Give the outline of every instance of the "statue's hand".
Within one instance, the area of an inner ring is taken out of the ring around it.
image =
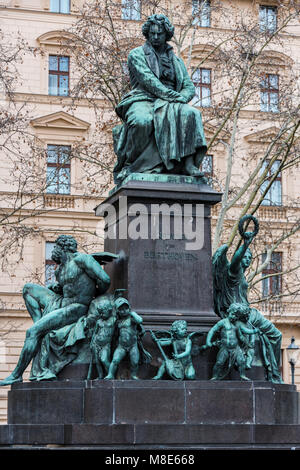
[[[179,102],[180,103],[186,104],[187,101],[186,100],[183,96],[178,96],[180,97],[176,98],[175,102]]]
[[[250,244],[254,237],[254,233],[252,232],[245,232],[243,237],[244,237],[245,242],[249,244]]]
[[[59,283],[55,283],[51,284],[48,288],[53,291],[53,292],[57,294],[61,294],[62,292],[62,288]]]

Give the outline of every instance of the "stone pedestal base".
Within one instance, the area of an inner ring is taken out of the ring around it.
[[[208,186],[197,183],[197,178],[165,175],[133,175],[124,182],[120,188],[116,188],[108,198],[95,209],[97,215],[109,214],[106,219],[106,228],[105,250],[121,255],[119,261],[108,263],[105,268],[111,279],[110,293],[123,288],[133,310],[142,315],[146,326],[162,329],[169,327],[174,320],[183,319],[187,321],[190,328],[194,330],[208,331],[219,319],[213,310],[211,249],[211,207],[221,200],[221,195]],[[197,235],[197,243],[190,238],[192,232]]]
[[[257,382],[223,381],[218,382],[206,381],[136,381],[126,380],[98,381],[62,381],[34,383],[14,384],[9,394],[9,425],[0,426],[0,445],[5,447],[28,445],[53,446],[57,445],[69,448],[126,449],[155,449],[258,448],[300,448],[300,426],[298,422],[298,395],[295,386]]]

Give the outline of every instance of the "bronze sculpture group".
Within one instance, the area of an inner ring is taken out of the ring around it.
[[[131,309],[128,300],[121,296],[108,294],[110,278],[100,265],[118,259],[116,254],[108,253],[85,254],[77,252],[77,242],[72,236],[61,235],[56,241],[52,257],[58,266],[55,272],[56,282],[47,288],[34,284],[25,284],[23,291],[24,300],[34,324],[27,330],[26,337],[16,368],[0,385],[7,385],[22,381],[23,372],[33,359],[30,380],[51,380],[56,378],[58,373],[77,356],[83,341],[88,342],[90,350],[90,365],[87,378],[91,378],[94,365],[99,379],[116,379],[119,365],[125,358],[129,358],[131,379],[138,380],[138,367],[141,362],[151,362],[151,355],[143,347],[142,341],[145,334],[142,317]],[[118,160],[114,170],[115,182],[120,185],[131,172],[193,175],[200,183],[205,183],[205,179],[199,168],[206,151],[206,146],[200,111],[187,104],[195,94],[195,89],[182,60],[175,56],[171,47],[167,43],[174,34],[174,28],[164,15],[152,15],[143,26],[143,33],[147,40],[144,46],[136,48],[129,54],[128,65],[132,89],[117,106],[116,111],[124,124],[113,129],[114,145]],[[281,382],[279,364],[281,332],[256,309],[250,307],[247,295],[247,284],[244,272],[250,264],[252,255],[249,247],[258,231],[258,221],[252,216],[246,216],[240,222],[239,228],[243,243],[229,263],[227,259],[227,245],[220,247],[213,257],[214,297],[215,312],[222,318],[207,334],[206,343],[194,349],[194,341],[205,335],[202,331],[189,333],[187,323],[182,320],[173,322],[169,331],[149,331],[162,356],[162,363],[153,379],[158,380],[166,377],[176,380],[195,380],[196,374],[192,356],[212,347],[218,348],[217,358],[213,369],[212,380],[225,379],[234,367],[238,370],[241,380],[249,380],[245,373],[253,363],[255,342],[258,337],[267,379],[273,382]],[[255,223],[255,232],[245,232],[242,224],[249,219]],[[167,353],[165,348],[171,349],[171,358]]]
[[[82,339],[87,339],[90,347],[90,365],[87,378],[92,379],[93,366],[95,366],[98,379],[115,379],[119,365],[126,357],[130,358],[130,378],[137,381],[139,363],[151,363],[151,354],[143,348],[142,338],[147,331],[142,327],[143,320],[141,316],[132,310],[127,299],[118,293],[111,295],[106,292],[110,284],[110,278],[99,265],[118,258],[110,253],[98,253],[91,255],[78,254],[76,241],[72,236],[63,235],[57,238],[52,257],[59,264],[55,272],[57,282],[48,288],[26,283],[23,292],[25,302],[35,324],[27,331],[25,342],[16,368],[0,385],[6,385],[22,381],[22,374],[33,358],[33,362],[30,380],[54,380],[59,371],[73,360]],[[189,332],[186,320],[175,320],[168,331],[149,331],[162,356],[162,363],[153,379],[158,380],[164,377],[174,380],[193,380],[197,377],[192,357],[209,348],[214,347],[219,348],[211,380],[223,380],[234,367],[238,370],[241,380],[250,380],[246,375],[246,370],[251,368],[254,355],[254,340],[259,337],[267,380],[280,383],[281,379],[276,355],[282,334],[255,309],[250,308],[246,294],[246,282],[243,276],[248,260],[241,265],[250,242],[257,232],[243,232],[241,223],[240,231],[246,241],[233,258],[232,265],[223,262],[220,269],[220,259],[227,250],[222,246],[213,257],[214,269],[214,298],[217,312],[222,318],[208,332],[205,344],[193,346],[206,334],[200,331]],[[231,291],[228,287],[232,279],[236,279]],[[166,351],[166,347],[171,348],[171,358]],[[229,280],[220,270],[226,270]],[[247,216],[243,220],[250,218],[257,222],[255,218]],[[220,277],[225,286],[220,285]]]
[[[222,246],[216,251],[213,257],[214,299],[215,312],[222,318],[227,317],[231,304],[237,302],[249,308],[249,316],[248,323],[253,327],[258,329],[264,366],[266,371],[267,379],[273,382],[281,382],[281,377],[279,369],[280,359],[280,350],[282,334],[278,329],[255,308],[250,308],[247,294],[248,286],[245,275],[245,270],[250,266],[252,255],[249,246],[258,232],[259,227],[257,219],[254,216],[248,215],[242,218],[239,223],[239,230],[244,242],[236,251],[230,263],[226,255],[228,248],[227,244]],[[247,368],[250,369],[254,356],[255,337],[249,340],[252,346],[248,348],[247,357]],[[255,228],[253,232],[243,232],[243,223],[251,220],[255,223]]]

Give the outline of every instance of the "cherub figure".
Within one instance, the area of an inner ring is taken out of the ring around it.
[[[218,322],[208,333],[206,343],[208,347],[215,345],[219,346],[219,350],[213,370],[213,375],[211,380],[221,380],[225,378],[233,367],[237,367],[241,379],[247,381],[251,380],[245,374],[247,354],[247,349],[252,346],[244,335],[253,335],[259,332],[258,328],[249,329],[246,325],[250,315],[250,308],[244,304],[236,303],[232,303],[228,309],[227,316]],[[217,333],[221,337],[217,342],[213,343],[213,338]]]
[[[143,318],[135,312],[131,310],[128,300],[121,297],[115,300],[115,306],[117,314],[117,321],[116,326],[119,334],[117,348],[115,349],[111,363],[109,367],[108,373],[105,379],[114,379],[118,367],[120,363],[125,357],[127,355],[129,355],[131,367],[131,378],[134,380],[138,380],[137,372],[141,357],[140,352],[140,348],[145,358],[149,361],[151,357],[148,352],[143,349],[140,339],[140,336],[144,331],[142,327]]]
[[[165,333],[169,333],[169,337],[165,337],[157,338],[152,331],[151,334],[152,337],[158,346],[163,356],[164,360],[153,380],[160,380],[166,372],[173,379],[178,380],[182,380],[185,378],[191,380],[195,379],[195,370],[192,361],[192,341],[191,337],[195,333],[187,334],[187,322],[184,320],[177,320],[172,323],[170,332],[163,332]],[[171,345],[173,349],[173,359],[168,359],[162,347]]]
[[[94,326],[94,327],[90,343],[91,353],[91,360],[87,379],[91,378],[93,364],[95,364],[97,370],[98,378],[102,379],[108,372],[110,364],[111,352],[111,345],[115,329],[116,320],[116,316],[113,299],[106,297],[98,298],[100,299],[95,299],[90,306],[86,322],[86,327]],[[103,375],[103,368],[105,372]]]

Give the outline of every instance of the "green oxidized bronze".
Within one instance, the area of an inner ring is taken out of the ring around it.
[[[91,301],[97,296],[105,294],[110,284],[110,279],[100,265],[119,257],[110,253],[98,253],[91,255],[77,252],[77,242],[72,236],[62,235],[57,238],[52,254],[52,259],[59,265],[55,272],[56,282],[48,288],[34,284],[25,284],[23,291],[23,295],[27,309],[31,316],[34,323],[27,331],[25,342],[15,369],[0,385],[5,385],[22,381],[22,374],[34,357],[31,380],[44,380],[56,378],[58,363],[60,361],[60,369],[71,360],[61,356],[61,350],[71,349],[72,358],[77,354],[72,348],[80,339],[85,337],[84,332],[84,323]]]
[[[249,307],[247,294],[248,286],[244,272],[251,265],[252,254],[249,248],[252,241],[258,232],[259,226],[257,219],[253,216],[246,215],[240,221],[239,226],[239,230],[244,242],[235,253],[231,261],[228,261],[227,257],[228,245],[223,245],[217,250],[213,257],[214,304],[216,313],[222,318],[228,317],[228,309],[232,303],[239,303]],[[282,335],[280,331],[255,308],[251,308],[248,324],[259,330],[259,337],[263,362],[266,372],[266,377],[269,381],[281,383],[282,381],[279,370],[280,358],[281,339]],[[248,351],[246,367],[250,369],[254,356],[255,335],[253,335],[251,342],[253,347]],[[253,220],[256,229],[252,232],[244,232],[243,225],[246,220]]]
[[[111,359],[111,344],[114,336],[116,320],[117,320],[114,303],[111,299],[104,296],[96,299],[91,303],[86,320],[86,331],[88,332],[92,329],[93,333],[91,337],[90,345],[91,351],[91,359],[87,379],[92,379],[92,368],[95,364],[97,372],[97,378],[102,379],[108,372]]]
[[[109,367],[108,373],[104,379],[114,379],[120,362],[127,356],[129,356],[131,368],[131,379],[138,380],[138,376],[137,376],[139,364],[143,362],[150,362],[152,358],[150,354],[143,347],[141,339],[145,332],[142,326],[143,318],[135,312],[131,310],[128,300],[121,297],[115,300],[115,306],[117,314],[117,319],[116,326],[118,333],[117,347],[114,351],[112,360]]]
[[[250,308],[244,304],[232,303],[228,309],[227,316],[219,321],[208,333],[206,343],[207,347],[217,346],[219,350],[213,370],[212,380],[222,380],[227,376],[233,367],[237,367],[241,380],[250,380],[245,374],[246,369],[247,355],[252,346],[247,339],[247,335],[253,335],[259,332],[257,328],[251,329],[246,326],[249,319],[250,312]],[[219,336],[218,340],[213,342],[214,336]]]
[[[130,173],[171,173],[196,176],[206,183],[203,173],[198,170],[207,150],[200,111],[187,104],[195,96],[195,87],[189,76],[183,61],[175,55],[171,46],[167,43],[172,37],[174,33],[174,27],[166,16],[156,14],[149,17],[142,29],[143,34],[147,40],[145,44],[132,50],[128,57],[128,66],[131,85],[131,90],[116,107],[116,113],[122,119],[123,124],[113,129],[114,147],[118,160],[114,170],[115,183],[120,184]]]
[[[184,320],[177,320],[172,323],[170,332],[166,331],[156,332],[150,331],[152,339],[155,341],[163,357],[163,362],[153,380],[158,380],[162,378],[165,373],[172,379],[177,380],[182,380],[186,379],[191,380],[195,379],[195,370],[192,362],[193,348],[193,341],[196,335],[201,335],[204,333],[196,332],[188,334],[187,331],[187,322]],[[171,346],[173,356],[172,358],[168,358],[164,350],[164,346]]]

